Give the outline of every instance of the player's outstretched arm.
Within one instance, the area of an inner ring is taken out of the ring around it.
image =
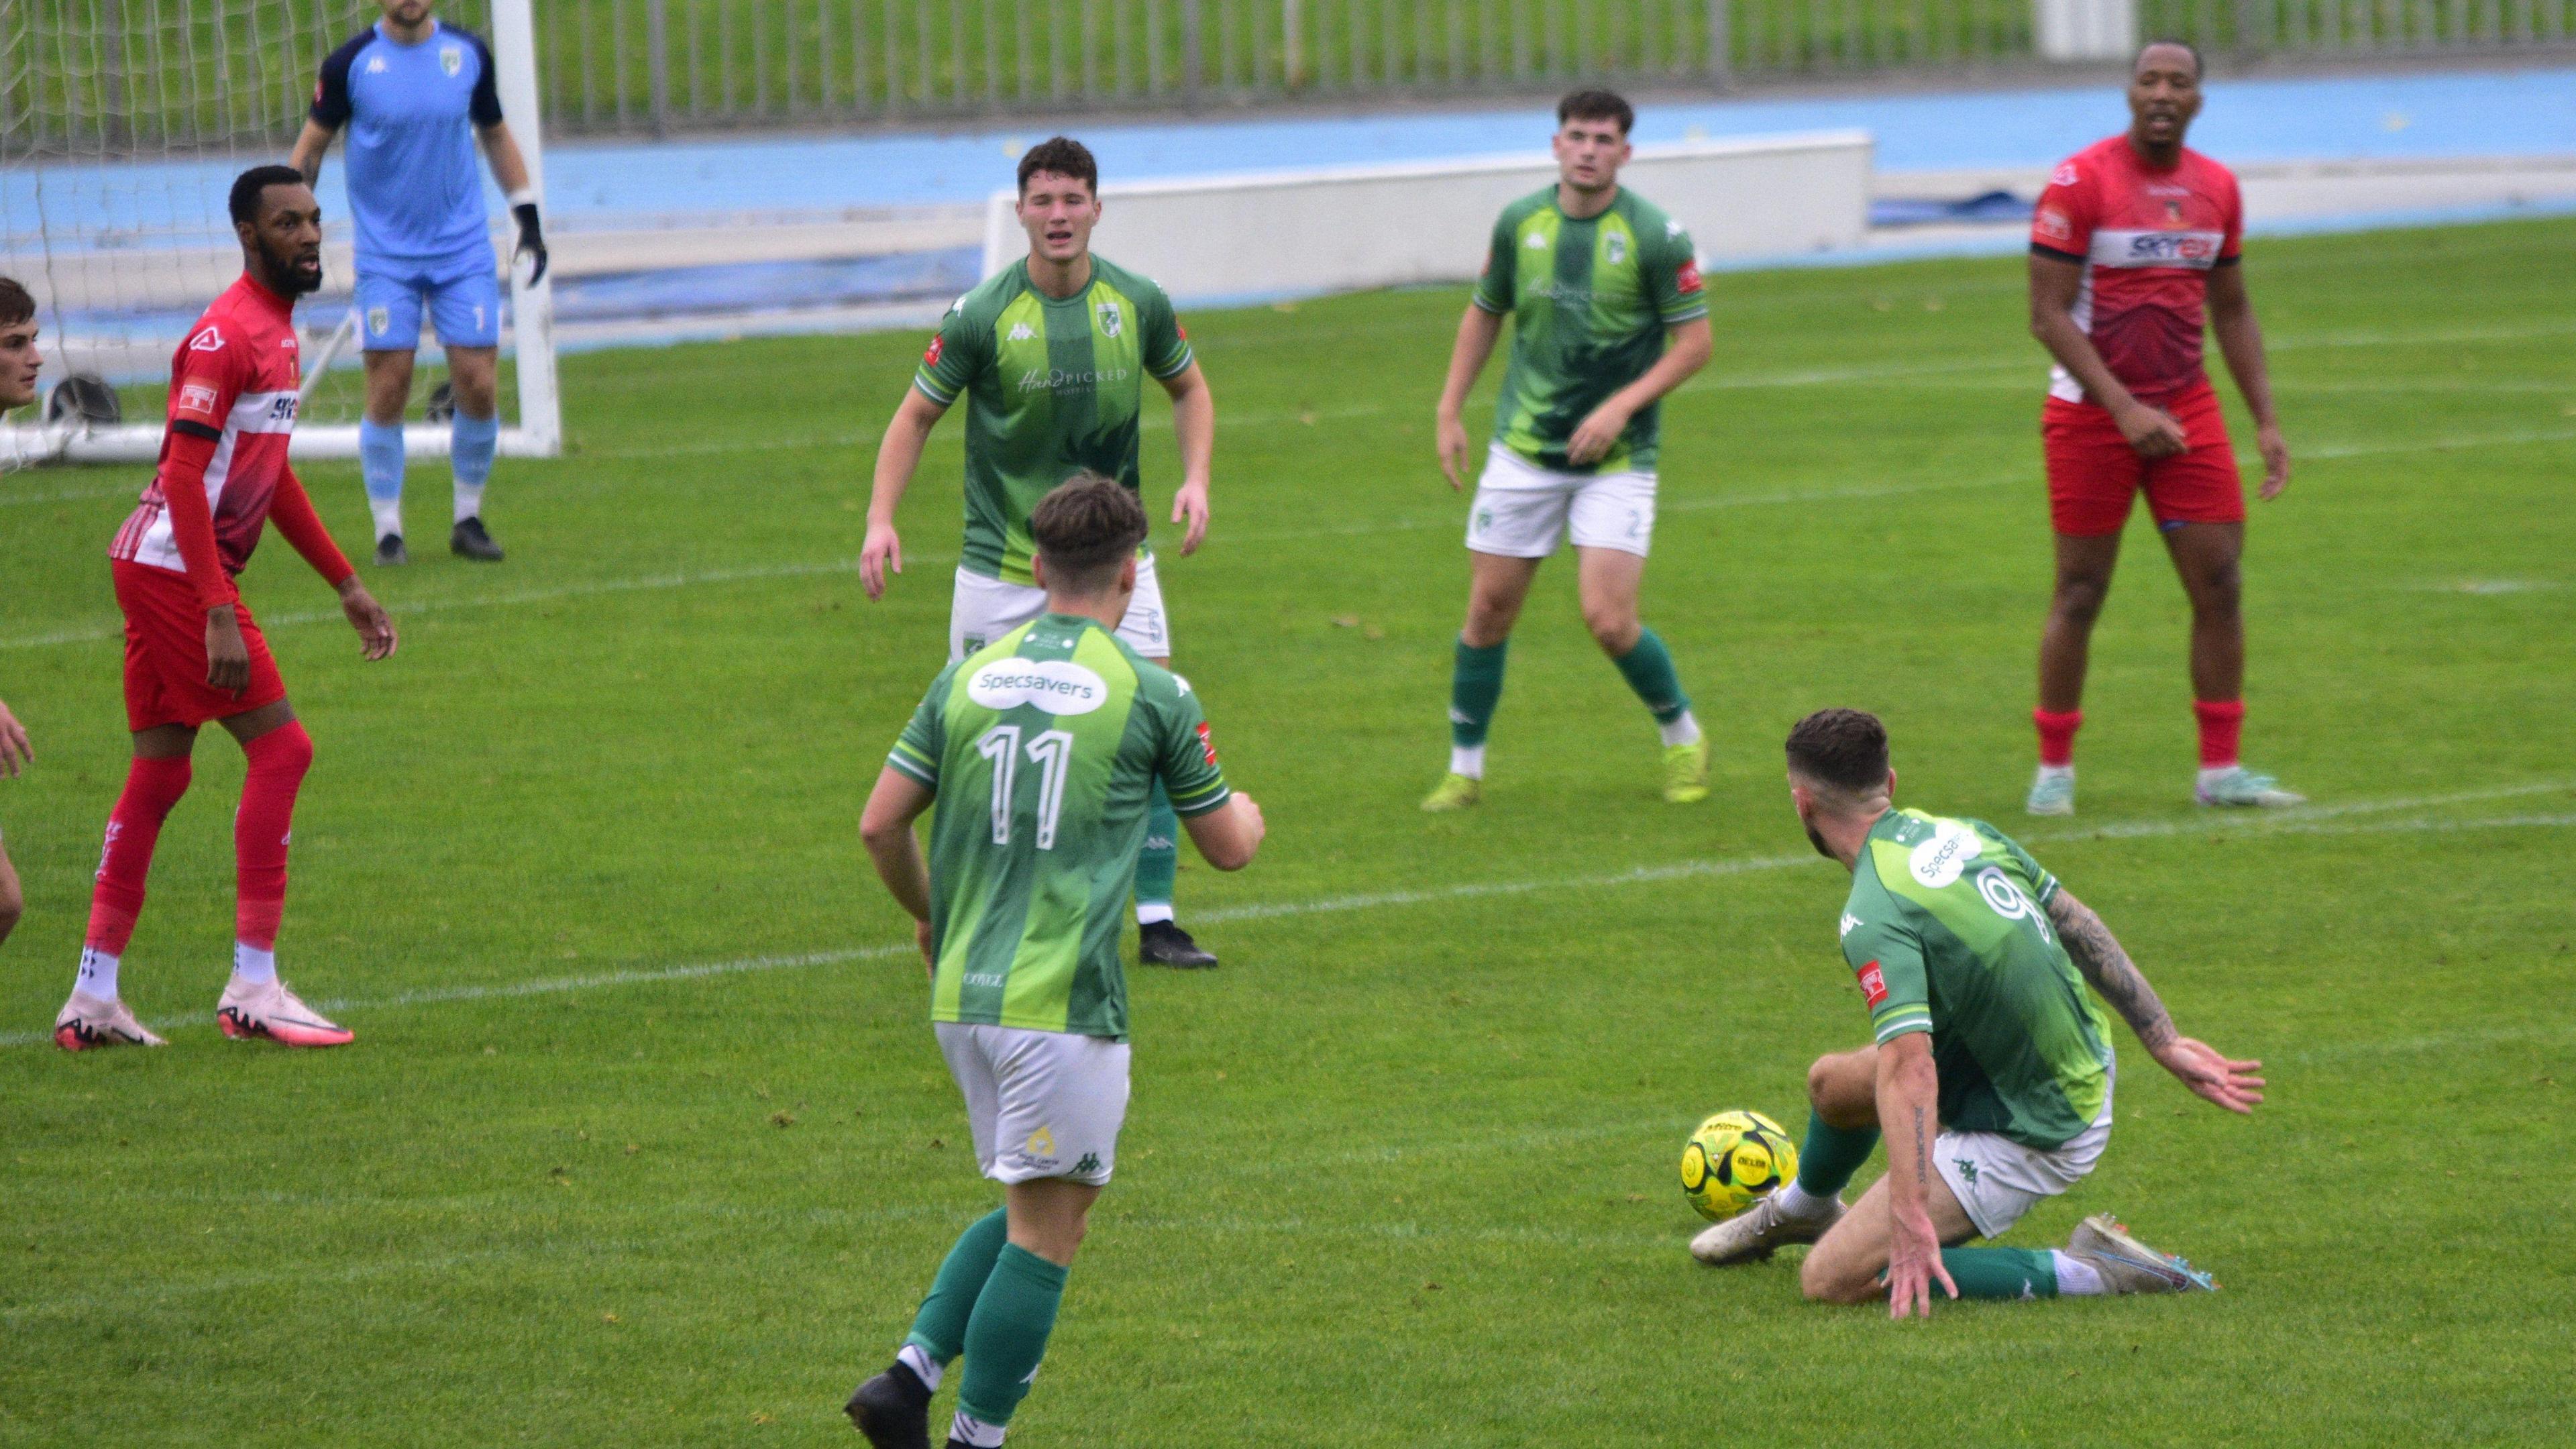
[[[302,174],[308,187],[317,184],[324,155],[336,133],[335,129],[308,117],[292,147],[287,164]]]
[[[2257,442],[2265,470],[2258,497],[2268,501],[2280,495],[2289,481],[2290,459],[2274,407],[2262,338],[2240,263],[2229,263],[2210,270],[2207,292],[2212,327],[2227,366],[2247,404],[2256,425]]]
[[[2180,423],[2162,410],[2142,404],[2110,370],[2084,329],[2074,322],[2073,310],[2082,286],[2082,263],[2034,253],[2028,260],[2030,332],[2083,387],[2087,396],[2107,409],[2133,448],[2146,458],[2176,456],[2188,449],[2188,440]]]
[[[2094,990],[2123,1017],[2150,1053],[2197,1095],[2229,1110],[2248,1114],[2263,1098],[2259,1060],[2229,1060],[2203,1043],[2179,1035],[2162,1001],[2097,914],[2061,886],[2048,903],[2047,912],[2071,960]]]
[[[1930,1213],[1933,1144],[1938,1135],[1938,1079],[1928,1031],[1903,1031],[1881,1043],[1877,1055],[1876,1103],[1888,1159],[1886,1180],[1890,1218],[1887,1280],[1891,1317],[1931,1316],[1931,1284],[1937,1280],[1954,1300],[1959,1292],[1941,1260],[1939,1235]]]
[[[889,571],[899,575],[903,570],[900,540],[894,522],[895,513],[917,468],[931,430],[948,409],[914,388],[908,388],[884,435],[876,458],[861,561],[862,584],[870,601],[882,598]]]
[[[1183,481],[1175,496],[1171,522],[1186,525],[1181,551],[1184,556],[1194,553],[1204,539],[1209,524],[1215,416],[1211,392],[1196,361],[1162,382],[1173,403],[1175,433],[1182,459]]]
[[[1257,804],[1247,795],[1237,791],[1221,807],[1198,815],[1185,817],[1183,823],[1200,855],[1216,869],[1229,872],[1244,869],[1252,860],[1266,834],[1266,822]]]
[[[935,793],[917,780],[889,766],[882,771],[863,809],[860,835],[876,870],[892,896],[916,920],[916,936],[927,968],[935,969],[930,943],[931,905],[927,870],[912,828],[916,819],[934,803]]]
[[[15,777],[33,759],[32,746],[24,728],[11,712],[4,701],[0,701],[0,776]]]
[[[1435,418],[1437,459],[1454,492],[1461,490],[1471,461],[1471,445],[1463,423],[1463,406],[1500,337],[1505,317],[1472,302],[1461,318]]]

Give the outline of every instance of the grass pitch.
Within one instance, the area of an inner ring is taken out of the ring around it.
[[[1650,725],[1574,618],[1570,567],[1549,566],[1518,637],[1482,809],[1434,820],[1413,807],[1442,769],[1447,658],[1463,596],[1462,511],[1430,463],[1430,407],[1461,293],[1433,290],[1189,318],[1221,409],[1217,532],[1197,558],[1165,557],[1181,663],[1207,698],[1232,777],[1269,807],[1270,847],[1242,876],[1185,869],[1181,905],[1224,968],[1136,978],[1137,1087],[1121,1161],[1014,1442],[1033,1446],[1796,1443],[2530,1443],[2565,1436],[2576,1305],[2572,861],[2576,627],[2576,223],[2260,242],[2248,256],[2299,470],[2288,498],[2253,510],[2249,754],[2317,803],[2259,820],[2194,812],[2181,597],[2143,522],[2097,641],[2079,818],[2041,826],[2018,815],[2047,551],[2035,429],[2041,380],[2015,258],[1716,279],[1717,362],[1670,405],[1663,513],[1647,600],[1717,745],[1713,801],[1661,805]],[[214,732],[162,844],[125,991],[172,1047],[64,1057],[42,1043],[76,956],[97,840],[125,755],[105,546],[141,471],[44,472],[0,481],[0,689],[36,734],[38,767],[0,795],[30,914],[0,960],[0,1441],[15,1444],[842,1444],[841,1397],[886,1358],[954,1230],[986,1208],[902,928],[856,847],[855,815],[884,750],[939,663],[958,525],[956,425],[944,428],[904,515],[911,570],[872,608],[852,577],[869,459],[919,344],[902,336],[748,343],[570,359],[571,457],[501,467],[491,511],[511,561],[369,572],[405,630],[395,661],[363,667],[323,588],[273,539],[246,580],[320,753],[302,801],[283,954],[290,978],[359,1031],[354,1049],[303,1056],[219,1039],[239,752]],[[2273,1101],[2247,1122],[2189,1100],[2123,1036],[2119,1128],[2102,1168],[2007,1239],[2042,1245],[2104,1208],[2218,1273],[2215,1298],[1944,1306],[1928,1326],[1798,1302],[1792,1261],[1714,1273],[1691,1264],[1673,1164],[1689,1124],[1724,1105],[1799,1121],[1804,1063],[1865,1033],[1831,930],[1845,877],[1807,853],[1778,779],[1784,727],[1827,702],[1887,715],[1908,802],[2000,821],[2104,911],[2193,1034],[2268,1062]],[[353,467],[307,475],[353,553],[367,531]],[[415,470],[412,531],[435,542],[446,480]],[[1167,420],[1148,443],[1157,505],[1174,479]]]

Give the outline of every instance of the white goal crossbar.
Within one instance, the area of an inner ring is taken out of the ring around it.
[[[553,457],[561,453],[563,436],[553,333],[552,280],[529,286],[521,266],[508,267],[512,319],[503,339],[515,362],[518,420],[500,431],[497,449],[508,457]],[[156,459],[165,433],[161,421],[95,426],[68,419],[59,423],[0,424],[0,472],[35,462],[136,462]],[[492,42],[500,100],[527,167],[531,190],[544,196],[542,146],[532,0],[491,0]],[[216,247],[177,259],[172,275],[202,286],[202,294],[184,299],[189,307],[209,303],[238,270],[238,252]],[[291,455],[300,459],[346,459],[360,454],[356,424],[300,426],[292,436]],[[445,456],[450,445],[447,426],[415,423],[405,428],[406,452],[412,456]],[[320,377],[346,341],[336,335],[307,368],[307,388]],[[345,239],[334,238],[329,259],[336,265],[347,255]],[[111,266],[113,258],[84,265]]]

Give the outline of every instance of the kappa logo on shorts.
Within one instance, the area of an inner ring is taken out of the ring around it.
[[[1873,1012],[1889,995],[1879,961],[1871,960],[1857,974],[1858,983],[1864,994],[1866,1004]]]
[[[1068,1175],[1078,1177],[1093,1175],[1102,1169],[1097,1153],[1087,1151],[1075,1164]]]
[[[1954,1166],[1962,1178],[1972,1187],[1978,1186],[1978,1172],[1977,1165],[1971,1159],[1959,1158],[1954,1160]]]

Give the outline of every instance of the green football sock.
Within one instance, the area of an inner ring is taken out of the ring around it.
[[[1006,1212],[998,1209],[969,1226],[957,1240],[941,1266],[928,1295],[924,1299],[905,1341],[919,1348],[935,1362],[944,1365],[958,1357],[965,1343],[971,1313],[1007,1240]]]
[[[1987,1247],[1944,1249],[1940,1257],[1962,1299],[2009,1300],[2013,1301],[2058,1297],[2057,1279],[2051,1251]],[[1943,1296],[1936,1281],[1932,1291],[1936,1298]]]
[[[1641,628],[1635,647],[1614,662],[1634,692],[1646,704],[1658,724],[1671,724],[1689,709],[1690,702],[1681,687],[1670,652],[1658,635],[1650,628]]]
[[[1164,785],[1159,777],[1154,780],[1146,817],[1145,838],[1138,860],[1134,884],[1135,899],[1140,908],[1159,907],[1157,919],[1170,919],[1177,872],[1177,841],[1180,829],[1178,817],[1170,802]]]
[[[1016,1245],[1005,1245],[977,1300],[965,1333],[965,1369],[958,1402],[959,1411],[987,1425],[1007,1425],[1037,1372],[1058,1310],[1068,1271]]]
[[[1795,1180],[1802,1191],[1820,1199],[1830,1199],[1840,1192],[1869,1157],[1881,1137],[1877,1128],[1847,1129],[1833,1127],[1813,1110],[1799,1154],[1799,1169]]]
[[[1453,745],[1466,749],[1484,745],[1502,690],[1509,640],[1482,647],[1468,645],[1462,637],[1456,646],[1450,715]]]

